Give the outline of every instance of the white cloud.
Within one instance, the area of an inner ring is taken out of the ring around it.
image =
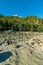
[[[12,16],[19,16],[16,14],[14,15]]]
[[[22,18],[22,16],[20,16],[16,14],[12,16],[18,16]]]

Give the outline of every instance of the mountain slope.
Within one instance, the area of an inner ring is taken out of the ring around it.
[[[43,32],[43,19],[40,18],[36,16],[30,16],[23,18],[22,18],[18,16],[3,16],[5,17],[1,17],[0,20],[0,31],[10,30],[14,29],[12,30],[19,31],[34,31]],[[23,30],[23,28],[24,28],[24,29]]]

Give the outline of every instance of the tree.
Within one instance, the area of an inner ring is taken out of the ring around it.
[[[43,32],[43,25],[39,25],[38,28],[38,32]]]
[[[0,13],[0,18],[5,16],[1,14]]]
[[[37,32],[38,30],[38,25],[37,24],[33,24],[33,31]]]

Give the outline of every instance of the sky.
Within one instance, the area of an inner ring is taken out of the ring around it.
[[[6,16],[10,16],[17,15],[24,17],[29,16],[33,16],[31,15],[41,17],[43,18],[43,0],[0,0],[0,14],[2,14]]]

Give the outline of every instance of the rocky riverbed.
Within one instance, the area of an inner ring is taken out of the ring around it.
[[[27,32],[19,33],[21,32],[17,32],[15,33],[11,33],[9,34],[5,33],[1,33],[0,36],[0,65],[43,65],[43,33],[32,32],[34,33]]]

